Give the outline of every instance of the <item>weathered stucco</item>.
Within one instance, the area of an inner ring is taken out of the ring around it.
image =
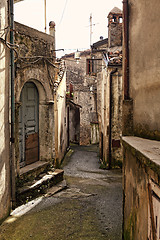
[[[130,90],[130,96],[133,100],[133,117],[134,131],[136,135],[160,140],[160,120],[159,122],[160,114],[159,108],[160,104],[159,92],[160,86],[160,65],[159,63],[160,49],[159,32],[157,28],[160,24],[159,12],[160,6],[160,2],[156,0],[151,1],[147,0],[136,1],[134,0],[129,0],[129,14],[129,44],[130,42],[129,49],[130,49],[129,56],[129,62],[130,68],[129,72]]]
[[[124,160],[123,169],[124,207],[124,227],[123,232],[124,236],[124,240],[137,239],[137,240],[146,239],[152,240],[155,239],[159,239],[160,227],[160,217],[159,213],[160,205],[160,159],[159,161],[160,146],[159,141],[153,141],[156,140],[160,140],[160,125],[159,121],[160,113],[159,108],[160,102],[159,98],[160,90],[160,70],[159,57],[160,53],[159,30],[160,21],[159,16],[160,2],[156,0],[151,1],[139,0],[128,0],[129,14],[129,22],[128,26],[129,36],[129,88],[129,99],[125,99],[123,105],[123,134],[126,135],[133,135],[133,136],[123,137]],[[126,74],[125,69],[123,69],[124,80],[127,75]],[[126,52],[127,48],[123,50]]]
[[[8,48],[0,41],[0,78],[1,82],[0,87],[0,221],[8,215],[10,210],[10,193],[11,195],[10,188],[10,162],[9,155],[10,151],[9,146],[10,142],[9,125],[9,69],[10,57]],[[0,35],[4,33],[4,29],[8,26],[8,4],[6,0],[1,0],[0,5]]]
[[[105,167],[113,167],[117,165],[122,165],[122,149],[121,145],[122,125],[122,86],[123,88],[122,79],[122,22],[119,20],[122,19],[122,11],[116,7],[108,14],[108,39],[105,39],[93,44],[92,49],[95,58],[102,59],[101,64],[101,70],[97,74],[97,108],[99,128],[99,148],[100,158]]]
[[[116,165],[116,162],[121,161],[122,163],[122,154],[121,141],[120,141],[122,133],[122,78],[121,67],[116,69],[118,70],[117,71],[112,78],[112,96],[110,96],[111,79],[111,72],[117,68],[113,67],[109,66],[108,68],[102,70],[102,72],[98,74],[97,81],[97,107],[98,111],[99,131],[100,139],[99,143],[100,155],[101,159],[103,160],[105,164],[108,164],[109,159],[109,135],[110,113],[110,97],[112,98],[112,112],[111,116],[112,120],[111,133],[111,146],[112,166]],[[117,143],[118,140],[118,146],[115,142]]]
[[[57,127],[55,122],[55,127],[59,128],[58,129],[57,134],[58,132],[57,140],[58,138],[58,161],[60,165],[65,153],[68,146],[67,137],[67,125],[68,127],[67,121],[67,117],[66,100],[66,74],[64,74],[63,78],[60,83],[57,89],[56,94],[56,98],[55,98],[57,106],[56,105],[57,111],[57,123],[58,123]]]
[[[124,236],[124,240],[136,239],[138,240],[147,239],[152,240],[153,234],[153,223],[158,237],[159,236],[160,224],[160,219],[159,210],[160,202],[155,200],[160,197],[159,176],[160,178],[160,166],[159,153],[160,145],[158,141],[153,141],[135,137],[123,137],[124,153],[123,170],[124,176],[123,180],[124,200],[124,227],[123,232]]]

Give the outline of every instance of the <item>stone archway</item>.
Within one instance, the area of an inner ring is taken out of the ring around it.
[[[51,162],[54,157],[54,108],[53,95],[50,87],[47,81],[44,81],[43,74],[42,76],[37,74],[37,78],[36,79],[35,72],[34,70],[33,74],[28,74],[28,72],[27,71],[23,78],[17,77],[17,79],[15,89],[15,98],[16,102],[15,111],[15,158],[16,170],[16,174],[19,175],[21,167],[25,166],[25,162],[22,163],[24,164],[20,164],[21,155],[20,142],[21,141],[19,131],[20,116],[21,100],[21,95],[24,88],[26,84],[31,83],[32,83],[37,90],[38,94],[38,124],[39,129],[38,139],[39,161],[44,161]],[[25,146],[24,143],[23,146]]]

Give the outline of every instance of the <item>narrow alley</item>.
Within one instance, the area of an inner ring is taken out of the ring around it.
[[[92,239],[99,240],[118,240],[122,239],[122,176],[120,169],[108,170],[99,169],[100,165],[97,154],[98,150],[97,145],[87,146],[80,146],[76,145],[71,148],[72,153],[71,157],[67,157],[63,163],[63,166],[67,188],[53,195],[51,192],[42,197],[36,199],[12,212],[12,214],[0,227],[0,240],[26,240],[30,239],[37,240],[68,240],[73,239],[80,240],[88,240]]]

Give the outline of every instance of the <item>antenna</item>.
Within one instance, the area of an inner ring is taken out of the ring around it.
[[[93,29],[94,28],[92,27],[96,25],[100,23],[95,23],[93,24],[92,19],[92,12],[90,15],[90,26],[89,24],[90,30],[90,48],[92,44],[92,41]]]
[[[92,26],[93,26],[92,19],[92,12],[90,15],[90,48],[92,44],[92,33],[93,35]]]
[[[46,14],[47,16],[46,11],[46,0],[44,0],[44,10],[45,24],[45,34],[47,31],[47,17]]]

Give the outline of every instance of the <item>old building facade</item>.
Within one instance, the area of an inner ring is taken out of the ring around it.
[[[15,23],[15,43],[19,46],[17,54],[16,68],[15,87],[16,117],[15,130],[16,128],[16,147],[15,151],[16,155],[16,167],[17,173],[19,173],[19,169],[24,166],[39,161],[47,161],[52,164],[60,162],[62,159],[66,150],[67,145],[67,141],[65,141],[66,125],[65,121],[66,117],[66,98],[65,100],[66,85],[64,69],[61,64],[56,62],[55,57],[55,23],[51,21],[50,26],[51,35],[46,34],[18,23]]]
[[[10,142],[9,119],[9,72],[10,54],[9,50],[3,40],[9,25],[8,20],[8,4],[6,0],[2,0],[0,3],[0,78],[1,82],[0,87],[0,221],[6,217],[9,213],[10,209],[11,192],[10,177]]]
[[[55,23],[50,21],[50,35],[43,33],[19,23],[11,21],[14,27],[11,32],[14,45],[9,43],[8,8],[7,2],[3,1],[0,5],[1,16],[0,21],[1,30],[0,43],[1,54],[0,67],[0,77],[2,81],[1,88],[1,108],[0,117],[1,123],[0,174],[0,220],[3,220],[10,212],[11,207],[15,204],[17,194],[17,190],[19,186],[19,178],[22,182],[22,175],[27,176],[27,170],[37,171],[32,178],[40,174],[41,168],[44,172],[44,167],[53,166],[58,167],[62,160],[66,152],[67,146],[67,124],[66,97],[66,78],[65,69],[61,61],[56,62],[55,49]],[[35,163],[39,163],[33,167],[25,168],[26,166],[30,166]],[[63,172],[60,171],[59,180],[63,177]],[[9,75],[10,71],[11,77]]]
[[[97,77],[97,102],[99,129],[99,140],[100,158],[105,167],[111,168],[118,164],[118,165],[122,165],[122,149],[121,145],[122,125],[122,11],[115,7],[108,15],[108,39],[100,41],[92,45],[92,52],[95,57],[101,59],[101,71],[98,72]]]
[[[124,2],[124,65],[123,69],[124,89],[123,116],[123,129],[124,165],[123,169],[124,175],[123,183],[124,195],[124,239],[160,239],[160,186],[159,182],[160,172],[160,160],[159,155],[160,151],[159,136],[160,129],[159,120],[160,113],[159,108],[160,80],[160,68],[159,59],[160,51],[159,32],[158,28],[160,21],[158,15],[160,7],[159,1],[155,0],[151,2],[142,0],[138,1],[129,0]]]
[[[95,43],[91,46],[91,51],[77,52],[66,55],[62,58],[65,60],[67,68],[67,90],[70,98],[73,102],[70,115],[73,120],[74,117],[75,124],[72,124],[70,135],[71,140],[76,141],[75,135],[78,136],[78,143],[85,145],[92,143],[99,143],[100,157],[103,165],[110,168],[116,165],[122,165],[122,147],[121,143],[122,129],[122,56],[122,11],[115,7],[108,15],[108,38],[104,40],[102,36],[99,41]],[[75,115],[79,116],[75,119]],[[79,123],[80,127],[77,127]],[[75,131],[79,130],[79,132]]]
[[[77,136],[69,140],[77,142],[81,145],[88,145],[92,143],[98,143],[98,134],[97,111],[97,106],[96,85],[97,81],[96,78],[96,74],[91,71],[92,66],[91,65],[91,50],[86,51],[64,55],[63,59],[65,62],[67,74],[67,91],[76,108],[75,113],[74,119],[76,127],[75,131],[77,132],[73,133],[73,126],[70,125],[70,136]],[[72,104],[70,116],[73,120],[72,111],[73,113],[73,104]]]

